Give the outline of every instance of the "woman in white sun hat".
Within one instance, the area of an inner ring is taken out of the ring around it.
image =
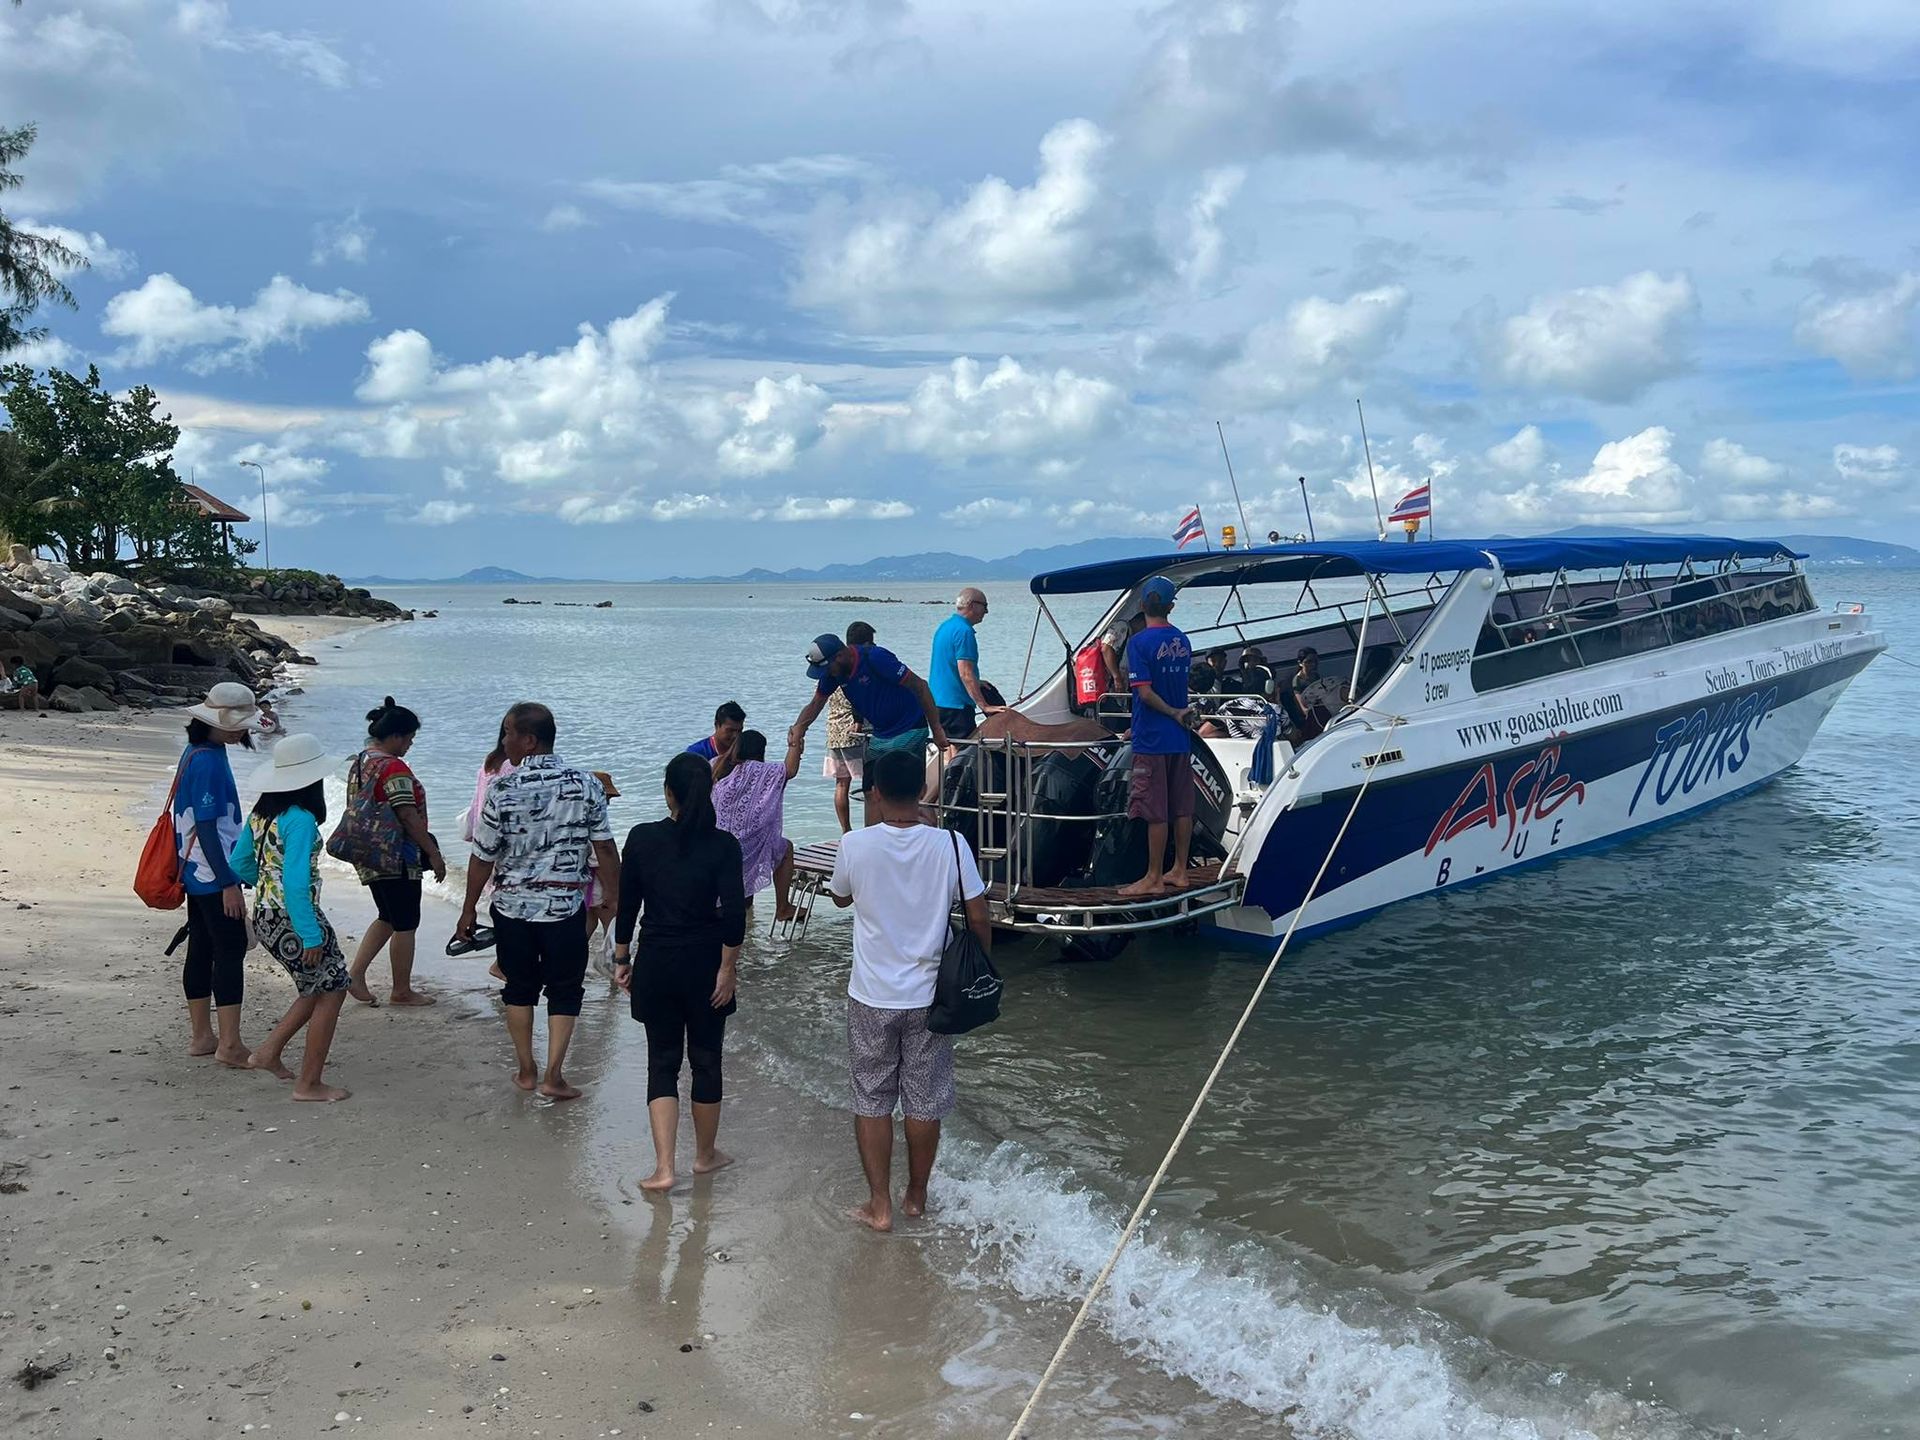
[[[235,681],[213,685],[205,699],[187,710],[187,747],[177,767],[172,805],[173,824],[187,906],[187,941],[182,979],[190,1017],[190,1056],[212,1055],[229,1068],[246,1068],[250,1054],[239,1034],[247,940],[245,899],[227,858],[243,827],[239,798],[227,755],[227,746],[247,742],[257,708],[253,690]]]
[[[322,1083],[322,1073],[349,982],[346,963],[333,928],[320,908],[320,828],[327,816],[323,781],[343,763],[325,752],[312,734],[286,735],[256,776],[261,792],[244,831],[230,850],[230,866],[243,883],[254,887],[253,930],[263,947],[284,966],[296,984],[297,998],[265,1042],[251,1053],[249,1067],[294,1081],[293,1099],[320,1102],[347,1100],[349,1091]],[[298,1077],[283,1064],[282,1050],[304,1026],[308,1034]]]

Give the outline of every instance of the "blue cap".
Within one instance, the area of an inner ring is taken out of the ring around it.
[[[1178,587],[1169,579],[1163,576],[1155,576],[1144,583],[1141,589],[1142,598],[1155,596],[1170,603],[1175,599]]]
[[[844,645],[839,637],[830,633],[817,636],[806,654],[809,677],[817,681],[827,678],[829,665]]]

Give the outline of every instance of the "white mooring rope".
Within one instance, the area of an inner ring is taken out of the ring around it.
[[[1120,1237],[1075,1314],[1067,1330],[1008,1435],[1008,1440],[1023,1440],[1028,1423],[1091,1310],[1137,1230],[1257,1006],[1336,853],[1379,766],[1369,766],[1355,797],[1317,872],[1239,1018],[1166,1153],[1142,1195]],[[1393,716],[1381,742],[1382,750],[1405,717]]]

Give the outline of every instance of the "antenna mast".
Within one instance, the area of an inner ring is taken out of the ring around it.
[[[1386,537],[1385,526],[1370,455],[1370,447],[1364,421],[1364,412],[1360,399],[1356,398],[1356,407],[1363,439],[1363,450],[1365,454],[1373,503],[1376,513],[1378,539],[1384,541]]]
[[[1216,429],[1219,436],[1241,526],[1241,532],[1248,538],[1248,543],[1252,544],[1252,531],[1248,525],[1239,494],[1221,422],[1216,421]]]

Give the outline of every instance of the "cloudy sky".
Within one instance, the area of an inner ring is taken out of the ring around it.
[[[275,562],[420,575],[494,562],[537,573],[643,577],[948,548],[987,555],[1092,535],[1164,536],[1191,502],[1231,519],[1214,421],[1224,422],[1253,527],[1300,530],[1299,475],[1324,535],[1374,528],[1353,400],[1363,396],[1384,501],[1431,476],[1442,534],[1543,530],[1576,523],[1913,537],[1920,458],[1920,206],[1920,7],[1907,0],[1612,0],[1611,4],[1058,0],[590,0],[292,4],[178,0],[31,0],[0,10],[0,123],[38,122],[42,135],[8,211],[93,256],[36,358],[157,386],[183,430],[179,467],[257,515],[253,459],[267,469]]]

